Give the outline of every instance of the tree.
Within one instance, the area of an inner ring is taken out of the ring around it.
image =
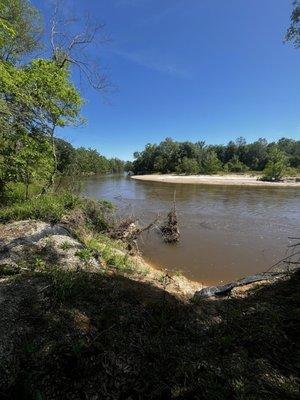
[[[286,155],[279,149],[277,145],[273,145],[270,149],[268,153],[268,159],[267,164],[263,172],[263,175],[262,180],[271,181],[280,181],[284,175],[286,171],[288,164]]]
[[[199,174],[200,170],[200,167],[196,159],[184,157],[176,168],[176,172],[180,173],[189,174]]]
[[[79,113],[82,104],[82,100],[79,93],[70,81],[70,72],[67,65],[63,68],[58,67],[54,61],[50,60],[36,59],[25,66],[17,67],[8,62],[0,62],[0,123],[4,130],[8,131],[10,130],[23,131],[29,133],[36,132],[49,137],[52,145],[53,165],[53,171],[49,179],[48,188],[54,183],[54,178],[57,168],[57,163],[54,134],[56,126],[63,127],[67,125],[72,125],[81,122]]]
[[[263,170],[266,164],[267,158],[267,152],[268,144],[267,140],[263,138],[259,138],[258,140],[254,142],[249,144],[245,147],[243,152],[240,155],[240,160],[252,170],[256,170],[260,171]]]
[[[238,156],[236,155],[234,155],[232,159],[226,164],[224,169],[226,169],[230,172],[244,172],[248,170],[247,166],[240,161]]]
[[[129,172],[133,170],[133,165],[132,161],[126,161],[124,165],[124,171]]]
[[[102,70],[98,61],[99,56],[99,52],[86,52],[92,43],[99,45],[106,43],[108,39],[103,32],[104,24],[94,20],[87,13],[86,17],[82,16],[65,16],[64,10],[69,7],[63,6],[63,0],[57,0],[57,2],[52,16],[51,25],[51,35],[50,39],[51,45],[52,58],[61,69],[67,64],[69,67],[76,68],[80,75],[87,83],[99,92],[105,92],[110,87],[110,83],[106,74]]]
[[[300,45],[300,2],[299,0],[295,0],[294,2],[293,0],[293,8],[290,19],[291,20],[291,24],[287,31],[286,36],[286,40],[289,41],[293,42],[294,46],[299,49]]]
[[[40,135],[36,136],[31,135],[23,131],[18,131],[10,134],[9,138],[1,136],[2,139],[0,149],[0,180],[3,192],[6,182],[22,182],[25,186],[25,198],[28,199],[29,185],[37,181],[41,184],[47,180],[53,168],[52,163],[51,146],[48,140]]]
[[[72,145],[68,142],[62,139],[56,138],[55,139],[55,144],[57,163],[57,171],[62,174],[66,174],[68,175],[74,167],[76,155],[76,151]]]
[[[287,156],[291,167],[298,168],[300,167],[300,143],[299,139],[298,141],[291,139],[285,138],[281,138],[278,142],[278,146],[280,150],[284,152]]]
[[[238,147],[236,143],[234,141],[230,141],[227,145],[225,149],[224,159],[224,163],[226,163],[234,157],[234,156],[237,152]]]
[[[40,12],[26,0],[0,0],[0,60],[12,63],[14,64],[22,59],[22,57],[31,53],[41,47],[40,37],[43,30],[42,18]]]
[[[205,156],[204,164],[203,166],[204,170],[203,172],[207,174],[214,174],[218,172],[222,169],[222,165],[220,161],[217,156],[217,155],[214,151],[208,150]]]

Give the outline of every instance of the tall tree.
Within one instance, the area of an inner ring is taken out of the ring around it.
[[[299,0],[295,0],[294,2],[293,0],[293,7],[290,19],[291,20],[291,24],[287,31],[286,36],[286,40],[292,42],[296,48],[300,48],[300,2]]]
[[[273,145],[269,150],[268,155],[268,161],[264,170],[262,179],[264,180],[271,181],[280,181],[283,177],[286,171],[288,164],[287,158],[285,154],[279,149],[277,145]]]
[[[0,59],[8,62],[15,63],[21,61],[23,57],[31,53],[41,47],[41,43],[40,39],[43,29],[42,18],[40,13],[36,8],[32,6],[28,0],[0,0]]]

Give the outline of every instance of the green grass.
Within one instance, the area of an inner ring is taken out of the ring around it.
[[[25,201],[25,192],[26,194],[25,186],[23,183],[17,182],[19,183],[9,183],[6,187],[5,193],[3,195],[2,193],[3,197],[1,200],[7,205],[9,205],[20,202]],[[42,184],[35,183],[29,185],[29,198],[31,198],[38,195],[40,192],[42,188]]]
[[[34,198],[27,201],[17,202],[14,204],[0,209],[0,222],[5,223],[12,221],[31,219],[43,220],[44,221],[54,223],[58,222],[66,212],[73,209],[81,203],[78,197],[71,194],[63,194],[59,195],[55,194],[49,194]]]
[[[55,223],[59,222],[63,217],[71,211],[76,209],[80,211],[83,218],[82,221],[84,226],[96,232],[106,232],[113,224],[113,212],[114,208],[112,204],[106,201],[98,201],[80,197],[66,192],[61,194],[52,193],[40,196],[34,197],[26,201],[17,201],[13,204],[0,208],[0,223],[7,223],[13,221],[32,219]]]
[[[89,287],[88,280],[89,282],[89,276],[81,271],[67,271],[60,268],[50,268],[52,269],[47,269],[42,273],[50,280],[50,288],[51,294],[56,301],[60,303],[68,301],[73,299],[83,294]]]
[[[60,246],[61,249],[65,251],[69,250],[73,245],[68,241],[66,240],[62,242]]]
[[[123,254],[116,252],[116,250],[110,246],[106,244],[102,251],[101,255],[107,266],[109,266],[114,268],[120,272],[129,273],[135,271],[135,265],[127,254]]]
[[[83,248],[83,249],[78,250],[75,254],[78,258],[86,264],[88,264],[88,263],[94,255],[94,251],[91,249],[87,248]]]

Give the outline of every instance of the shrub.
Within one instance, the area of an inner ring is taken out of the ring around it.
[[[287,158],[283,152],[276,146],[272,146],[268,154],[268,159],[267,164],[263,172],[263,176],[262,176],[261,180],[268,181],[280,181],[283,177],[285,175],[288,164]]]
[[[235,173],[242,172],[246,172],[248,169],[248,167],[239,160],[238,156],[235,155],[227,164],[225,164],[224,169],[229,172],[237,172]]]
[[[200,168],[199,164],[196,159],[186,158],[188,157],[183,157],[183,158],[180,163],[176,168],[176,172],[178,173],[193,174],[199,174],[200,170]]]
[[[205,156],[205,158],[203,164],[203,170],[205,174],[213,174],[217,173],[222,169],[222,165],[215,151],[208,151]]]
[[[78,218],[78,214],[73,222],[75,225],[79,223],[88,223],[92,229],[98,232],[103,232],[112,226],[113,222],[112,215],[113,205],[106,201],[97,201],[90,199],[85,199],[69,193],[64,193],[60,194],[49,194],[37,197],[21,202],[20,201],[10,206],[4,207],[0,210],[0,222],[4,223],[17,220],[35,219],[53,223],[57,223],[67,214],[71,215],[70,211],[80,210],[81,216],[83,213],[85,217],[81,222]]]
[[[82,207],[88,222],[97,232],[102,232],[108,230],[113,225],[112,212],[114,208],[113,204],[109,202],[104,200],[98,201],[85,198],[87,199],[82,199],[81,207]]]
[[[4,223],[16,220],[34,219],[48,221],[46,222],[57,223],[67,211],[75,208],[80,203],[80,199],[78,197],[71,194],[66,193],[59,195],[51,194],[38,197],[25,201],[16,203],[10,206],[0,209],[0,222]]]

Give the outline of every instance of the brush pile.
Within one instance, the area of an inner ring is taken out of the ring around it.
[[[160,230],[162,234],[164,241],[168,243],[174,243],[179,241],[180,237],[180,233],[178,225],[178,219],[176,209],[175,194],[174,192],[174,197],[173,206],[170,212],[168,213],[166,221],[161,225]]]
[[[135,234],[138,229],[136,225],[137,220],[133,217],[129,217],[124,219],[118,224],[117,224],[109,230],[108,234],[112,239],[119,240],[123,240]]]
[[[127,245],[127,249],[131,255],[138,254],[139,252],[137,241],[138,239],[144,232],[149,231],[155,227],[159,218],[158,216],[155,220],[144,227],[139,227],[137,219],[133,217],[128,217],[122,221],[108,232],[108,236],[112,238],[112,239],[121,240]]]

